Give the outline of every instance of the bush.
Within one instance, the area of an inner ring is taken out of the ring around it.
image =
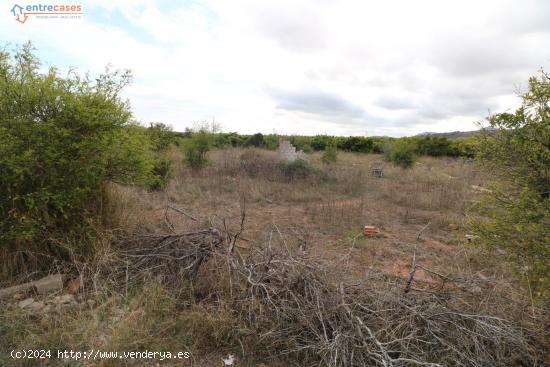
[[[327,146],[321,156],[321,160],[323,164],[328,164],[335,163],[337,160],[337,153],[338,155],[335,145],[329,145],[331,146]]]
[[[474,158],[477,150],[477,143],[474,137],[470,139],[465,139],[453,141],[452,149],[456,151],[456,156],[467,158]]]
[[[444,137],[436,137],[426,136],[428,137],[416,138],[416,153],[420,155],[427,155],[436,157],[445,156],[456,156],[455,152],[452,147],[451,141]]]
[[[493,189],[486,200],[483,213],[485,218],[478,221],[475,226],[484,245],[505,251],[508,260],[538,296],[550,296],[550,177],[549,173],[550,161],[550,77],[543,72],[539,78],[534,77],[529,80],[529,91],[522,96],[522,106],[513,113],[500,113],[489,118],[489,123],[494,130],[479,140],[478,159],[500,183]]]
[[[303,179],[307,178],[313,174],[315,170],[308,162],[302,159],[297,159],[292,162],[280,162],[279,167],[284,176],[291,181],[299,179]]]
[[[155,163],[152,170],[153,176],[149,185],[150,190],[156,191],[164,189],[168,185],[169,181],[172,177],[172,161],[168,159],[158,159]]]
[[[51,67],[45,72],[40,71],[40,61],[35,57],[31,44],[16,49],[14,55],[0,50],[0,244],[17,245],[43,243],[53,230],[66,233],[86,225],[90,219],[101,214],[102,205],[98,205],[107,181],[144,183],[150,178],[152,166],[147,138],[143,133],[144,129],[130,123],[131,114],[128,103],[120,97],[120,92],[131,80],[130,72],[112,72],[108,70],[97,78],[81,77],[72,71],[65,77],[60,76],[56,68]]]
[[[147,130],[148,135],[151,141],[152,148],[156,151],[162,151],[167,149],[171,145],[169,144],[175,143],[177,135],[172,132],[172,128],[170,126],[163,123],[151,123]]]
[[[272,150],[276,150],[278,147],[278,137],[275,135],[271,134],[269,135],[265,135],[264,137],[265,149]]]
[[[312,139],[310,144],[312,148],[316,151],[318,151],[325,150],[329,145],[333,145],[334,143],[333,138],[329,136],[319,135],[317,135]]]
[[[200,131],[193,133],[192,137],[187,141],[185,148],[185,160],[190,167],[194,170],[199,170],[207,166],[209,162],[207,155],[211,148],[211,135],[207,132],[201,129]]]
[[[246,141],[246,146],[261,147],[262,147],[265,145],[264,138],[263,134],[259,133],[256,133],[248,138]]]
[[[416,161],[416,157],[414,153],[414,145],[406,140],[401,139],[386,143],[384,147],[384,154],[386,160],[393,163],[393,165],[398,166],[405,169],[412,168]]]
[[[380,138],[375,138],[373,141],[373,147],[372,152],[376,154],[383,154],[384,152],[384,146],[386,143],[386,139]]]
[[[372,138],[353,136],[351,137],[345,137],[337,139],[337,147],[342,150],[346,151],[368,153],[372,152],[374,146],[374,142]]]

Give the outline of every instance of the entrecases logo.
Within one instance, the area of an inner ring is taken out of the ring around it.
[[[49,4],[42,4],[22,5],[16,4],[11,8],[11,12],[15,18],[16,21],[23,24],[31,17],[53,19],[80,19],[83,13],[83,8],[81,4]]]

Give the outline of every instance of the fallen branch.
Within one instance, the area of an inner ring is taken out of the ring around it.
[[[201,265],[209,259],[213,252],[214,248],[218,247],[224,240],[218,230],[212,228],[204,230],[178,234],[160,235],[150,234],[122,235],[114,240],[114,260],[105,271],[116,284],[127,286],[135,283],[147,276],[158,275],[166,283],[177,283],[181,275],[185,276],[191,279],[195,277]]]
[[[182,214],[187,217],[194,221],[198,221],[198,219],[194,217],[182,209],[177,207],[172,204],[167,204],[167,207],[181,214]]]

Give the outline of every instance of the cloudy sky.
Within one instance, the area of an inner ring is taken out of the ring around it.
[[[404,136],[427,131],[435,132],[476,129],[475,124],[491,112],[499,112],[518,106],[517,92],[525,89],[527,79],[541,68],[550,69],[550,1],[390,0],[341,1],[325,0],[282,0],[272,1],[238,0],[171,1],[167,0],[90,0],[74,3],[83,5],[85,15],[80,20],[28,19],[24,25],[16,22],[10,10],[14,3],[4,2],[0,23],[0,40],[11,45],[32,40],[45,64],[66,68],[73,65],[83,72],[100,73],[106,64],[133,70],[134,82],[126,91],[136,118],[142,122],[163,121],[180,131],[198,121],[215,119],[227,131],[295,134],[374,135]],[[40,2],[16,0],[23,6]],[[46,4],[69,3],[52,0]]]

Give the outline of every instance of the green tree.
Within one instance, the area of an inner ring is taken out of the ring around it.
[[[265,145],[263,133],[256,133],[248,138],[246,141],[246,146],[262,147]]]
[[[509,261],[537,294],[549,296],[550,276],[550,95],[550,77],[542,71],[541,76],[529,78],[529,91],[522,95],[522,105],[513,113],[501,113],[490,117],[489,122],[494,131],[479,139],[478,159],[498,181],[485,203],[483,212],[486,216],[476,223],[476,229],[485,245],[504,250]]]
[[[207,166],[209,162],[207,155],[211,148],[212,142],[212,134],[202,128],[198,131],[193,133],[192,137],[187,141],[184,150],[185,156],[185,160],[190,167],[194,170],[199,170]]]
[[[452,147],[451,141],[444,137],[437,137],[428,136],[424,137],[418,138],[415,139],[417,147],[416,148],[416,153],[420,155],[427,155],[436,157],[448,155],[452,156],[455,152]]]
[[[150,123],[149,127],[147,128],[147,132],[151,141],[152,147],[155,151],[161,151],[167,149],[175,140],[175,135],[172,131],[171,126],[159,122],[157,123]]]
[[[372,138],[356,136],[352,136],[350,137],[342,137],[337,140],[337,144],[338,148],[345,151],[356,152],[368,153],[372,152],[374,146],[374,142]]]
[[[26,244],[43,242],[52,231],[70,231],[86,225],[88,218],[99,215],[102,205],[97,205],[107,181],[127,182],[146,182],[150,177],[152,165],[147,157],[148,143],[141,129],[131,124],[131,113],[128,103],[120,97],[121,90],[131,82],[131,75],[128,71],[118,72],[107,71],[96,78],[82,77],[72,70],[63,77],[54,66],[43,72],[39,71],[40,63],[33,53],[34,49],[30,43],[16,49],[13,53],[0,51],[0,245],[19,246]]]
[[[326,147],[332,144],[334,144],[333,139],[334,141],[333,137],[328,136],[324,135],[316,135],[311,141],[311,147],[316,151],[325,150]]]
[[[411,141],[404,138],[394,140],[385,144],[383,148],[384,154],[386,160],[393,163],[393,165],[398,166],[405,169],[412,168],[416,161],[415,148],[415,144]]]

